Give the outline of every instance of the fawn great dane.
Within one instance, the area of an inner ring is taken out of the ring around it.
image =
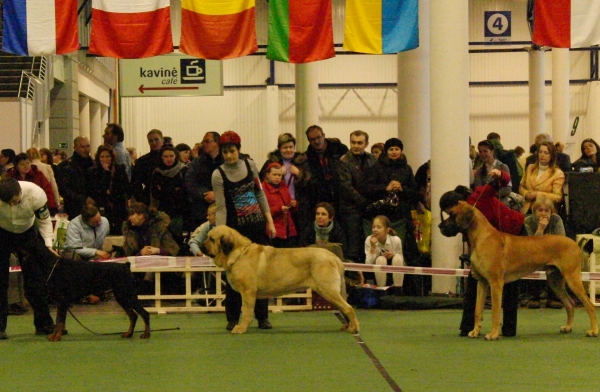
[[[574,317],[574,301],[567,293],[565,283],[583,304],[589,316],[591,327],[585,334],[590,337],[597,337],[599,332],[594,305],[587,296],[581,280],[582,251],[573,240],[565,236],[550,235],[538,236],[516,236],[500,232],[492,226],[481,212],[464,201],[460,202],[446,211],[450,216],[441,222],[439,227],[443,235],[448,237],[455,236],[460,232],[467,234],[471,249],[471,273],[478,281],[477,298],[475,312],[475,326],[468,336],[474,338],[480,336],[481,322],[488,289],[491,288],[492,308],[492,331],[484,336],[488,340],[497,340],[499,336],[500,314],[502,303],[502,291],[504,284],[517,280],[541,268],[545,269],[549,285],[564,305],[567,315],[567,323],[559,329],[561,333],[571,333]],[[588,243],[585,250],[589,248]]]

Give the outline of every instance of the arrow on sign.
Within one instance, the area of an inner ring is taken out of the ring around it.
[[[195,90],[199,88],[197,87],[144,87],[144,85],[139,86],[139,90],[142,94],[146,91],[155,90]]]

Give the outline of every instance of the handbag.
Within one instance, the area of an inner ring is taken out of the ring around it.
[[[387,216],[391,220],[395,220],[399,217],[400,211],[400,200],[397,192],[393,191],[388,193],[385,199],[379,200],[368,205],[365,211],[365,216],[369,218],[373,218],[379,215],[383,215]]]

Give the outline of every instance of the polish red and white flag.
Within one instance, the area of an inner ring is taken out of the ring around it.
[[[170,0],[92,0],[92,9],[91,34],[89,52],[103,57],[124,58],[142,58],[156,56],[173,52],[173,43],[171,30],[170,9]]]

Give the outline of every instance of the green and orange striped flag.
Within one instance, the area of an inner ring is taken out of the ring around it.
[[[181,0],[182,11],[180,51],[189,55],[201,58],[219,60],[245,56],[257,51],[255,7],[255,0]]]
[[[293,63],[305,63],[332,58],[335,54],[333,40],[332,7],[331,0],[269,0],[269,21],[268,36],[267,59]]]

